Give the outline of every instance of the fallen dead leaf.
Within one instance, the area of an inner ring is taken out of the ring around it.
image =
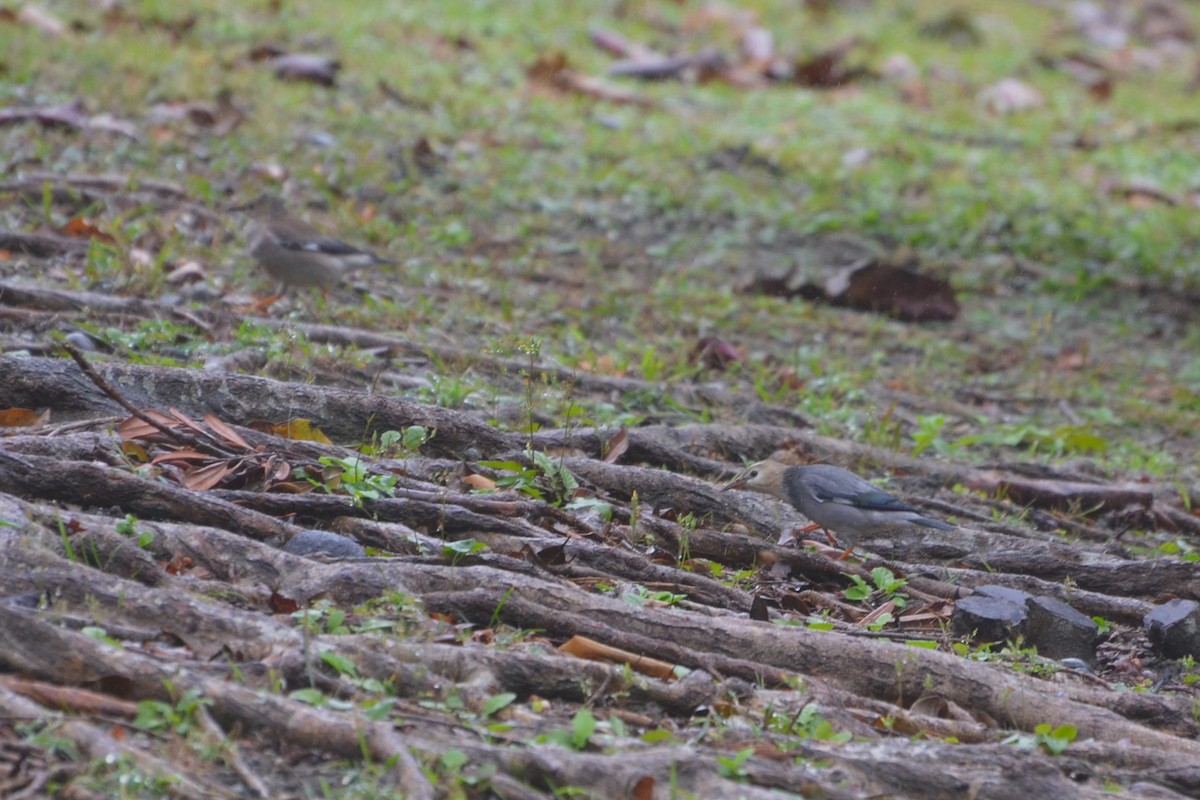
[[[886,313],[899,319],[910,321],[950,320],[959,316],[960,309],[951,286],[944,280],[920,273],[905,267],[897,267],[874,262],[863,265],[845,268],[828,279],[824,288],[827,299],[832,303],[858,309]]]
[[[986,109],[994,113],[1007,114],[1036,109],[1044,106],[1044,100],[1040,92],[1028,84],[1014,78],[1005,78],[979,91],[977,101]]]
[[[628,651],[606,645],[586,637],[576,635],[559,647],[559,652],[589,660],[603,660],[627,665],[634,670],[664,680],[671,680],[675,678],[675,665],[660,660],[642,656]]]
[[[975,47],[983,41],[983,36],[979,29],[974,17],[966,11],[961,9],[954,9],[922,24],[919,29],[919,33],[923,36],[960,47]]]
[[[767,70],[775,57],[775,46],[774,37],[770,30],[759,26],[753,26],[743,31],[740,42],[740,47],[744,65],[759,70]]]
[[[189,471],[185,474],[182,484],[185,488],[195,491],[205,491],[218,485],[229,475],[235,471],[235,466],[223,461],[218,461],[197,469]]]
[[[44,35],[54,38],[64,35],[67,30],[67,25],[50,12],[38,5],[30,3],[23,6],[16,14],[16,21],[35,29]]]
[[[893,53],[884,60],[879,69],[880,76],[887,81],[901,85],[917,79],[921,76],[920,70],[911,57],[903,53]]]
[[[325,87],[334,87],[341,65],[338,60],[321,54],[299,53],[287,53],[271,58],[267,63],[274,71],[275,76],[280,80],[312,82]]]
[[[851,66],[847,64],[847,57],[859,41],[857,37],[850,37],[834,44],[833,46],[805,60],[796,63],[793,73],[794,82],[804,87],[829,89],[842,87],[869,74],[868,70],[861,66]]]
[[[188,260],[183,262],[170,271],[166,277],[167,282],[172,285],[180,285],[196,283],[203,281],[206,276],[206,272],[202,265],[198,262],[193,260]]]
[[[614,436],[608,441],[604,451],[603,459],[605,463],[613,464],[628,450],[629,444],[629,435],[627,427],[622,426]]]
[[[589,37],[594,45],[618,58],[641,59],[654,59],[663,58],[662,54],[652,48],[631,40],[614,31],[602,28],[594,27],[589,30]]]
[[[49,410],[41,414],[33,410],[21,408],[9,408],[0,410],[0,427],[32,427],[46,422],[49,418]]]
[[[133,124],[116,118],[107,114],[100,114],[88,117],[83,101],[78,99],[57,106],[35,107],[12,107],[0,109],[0,125],[12,124],[28,121],[34,121],[45,127],[51,128],[58,127],[80,130],[99,130],[117,133],[138,141],[142,139],[140,132]]]
[[[476,490],[487,491],[493,490],[497,487],[495,481],[483,475],[477,474],[469,474],[462,478],[463,483]]]
[[[585,75],[570,68],[566,55],[561,50],[540,55],[526,72],[530,85],[555,92],[576,93],[602,100],[625,104],[645,106],[653,106],[655,102],[630,90],[609,83],[599,78]]]
[[[722,339],[710,336],[701,338],[693,349],[689,357],[691,363],[700,364],[707,368],[715,370],[724,370],[732,364],[744,362],[744,355],[737,347]]]
[[[235,430],[223,421],[211,413],[207,413],[204,418],[204,422],[217,434],[227,442],[248,451],[253,450],[250,444]]]
[[[212,455],[200,452],[193,449],[183,448],[158,455],[150,462],[153,464],[206,462],[212,460]]]
[[[1150,180],[1135,180],[1105,187],[1109,195],[1116,197],[1123,198],[1134,208],[1147,208],[1163,204],[1174,206],[1183,205],[1183,199],[1167,192]]]
[[[65,236],[72,236],[78,239],[93,239],[104,242],[108,245],[112,245],[117,241],[102,230],[82,217],[73,217],[59,229],[59,233]]]
[[[1060,372],[1067,371],[1078,371],[1087,365],[1087,347],[1084,345],[1077,348],[1065,349],[1056,357],[1053,365],[1053,369]]]
[[[266,432],[285,438],[300,441],[313,441],[325,444],[332,445],[332,441],[309,420],[304,418],[296,418],[283,423],[265,425]],[[254,429],[261,429],[258,425],[253,425]]]

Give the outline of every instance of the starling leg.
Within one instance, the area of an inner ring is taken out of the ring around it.
[[[283,291],[279,291],[274,294],[262,297],[258,299],[252,304],[252,308],[258,313],[266,313],[272,305],[279,301],[284,295]]]
[[[840,544],[832,532],[823,526],[815,522],[797,530],[796,533],[804,534],[812,532],[820,529],[825,535],[830,545],[834,547],[840,547]]]

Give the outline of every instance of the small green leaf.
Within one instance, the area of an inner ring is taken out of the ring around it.
[[[466,754],[461,751],[455,749],[451,749],[442,754],[441,761],[443,767],[450,772],[456,772],[462,769],[468,762],[468,758]]]
[[[391,620],[381,619],[369,619],[355,625],[353,629],[356,633],[368,633],[379,630],[389,630],[396,627],[396,622]]]
[[[356,666],[353,661],[331,650],[322,651],[320,656],[323,661],[337,671],[339,674],[352,676],[356,675]]]
[[[516,699],[517,695],[510,692],[495,695],[489,698],[483,706],[482,712],[485,717],[491,716],[510,705]]]
[[[937,649],[939,645],[938,641],[928,640],[911,640],[904,643],[910,646],[926,649]]]
[[[487,548],[486,544],[473,539],[464,539],[443,544],[443,555],[449,558],[453,559],[476,553]]]
[[[365,704],[363,712],[365,717],[373,721],[383,721],[389,718],[392,710],[398,701],[394,698],[384,698],[372,703]]]
[[[317,706],[325,705],[328,699],[325,694],[319,690],[312,688],[306,688],[297,690],[289,694],[291,698],[310,705]]]
[[[576,750],[581,750],[586,747],[596,727],[596,720],[593,714],[585,708],[581,708],[572,719],[571,746]]]
[[[526,470],[520,463],[513,461],[480,461],[479,465],[489,469],[516,472],[520,473]]]

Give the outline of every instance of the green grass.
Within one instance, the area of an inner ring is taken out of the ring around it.
[[[750,3],[788,57],[807,58],[849,35],[859,37],[849,62],[877,69],[891,53],[906,53],[921,69],[930,105],[908,104],[895,84],[868,78],[828,92],[782,84],[758,89],[708,84],[621,82],[657,103],[650,111],[532,87],[525,71],[541,55],[560,49],[581,72],[602,75],[613,60],[588,42],[588,26],[601,25],[666,51],[718,46],[733,54],[736,37],[727,26],[693,26],[700,3],[511,3],[454,1],[382,6],[293,2],[277,14],[269,4],[132,2],[118,22],[65,0],[46,6],[79,29],[54,47],[16,24],[0,25],[3,106],[85,99],[90,109],[138,122],[144,141],[21,125],[0,130],[6,161],[55,171],[116,172],[177,182],[216,209],[270,185],[261,165],[283,165],[288,196],[318,226],[397,258],[396,270],[366,277],[372,292],[361,299],[347,287],[300,315],[488,352],[536,335],[544,355],[571,366],[658,381],[724,380],[739,392],[809,413],[824,433],[869,438],[900,392],[924,415],[971,394],[1029,399],[952,416],[954,439],[1031,428],[1053,432],[1081,415],[1108,446],[1088,456],[1133,469],[1193,468],[1200,372],[1190,365],[1198,334],[1156,305],[1160,297],[1200,293],[1191,204],[1136,203],[1108,188],[1143,179],[1185,199],[1200,169],[1195,130],[1188,126],[1190,62],[1121,74],[1107,103],[1045,61],[1078,49],[1106,57],[1074,34],[1049,34],[1064,22],[1058,11],[1033,3],[879,3],[822,17],[784,0]],[[964,319],[948,326],[904,324],[867,314],[729,291],[756,268],[793,263],[810,236],[833,234],[874,240],[882,253],[908,253],[959,289]],[[127,247],[146,246],[158,263],[198,259],[216,291],[268,289],[241,254],[234,214],[209,242],[183,234],[154,207],[90,209],[121,245],[68,278],[68,286],[150,295],[172,292],[158,269],[132,266]],[[143,115],[154,102],[211,98],[225,87],[248,116],[243,126],[220,138],[181,123],[150,124]],[[335,55],[343,64],[338,89],[280,81],[249,53],[265,43]],[[209,340],[182,330],[160,339],[132,330],[139,357],[185,363],[247,345],[246,335]],[[727,411],[695,409],[682,417],[653,397],[571,398],[589,420],[707,418]],[[1039,88],[1047,102],[1041,109],[1000,117],[979,106],[978,90],[1013,75]],[[441,368],[426,398],[449,404],[508,393],[474,375]],[[689,353],[702,336],[719,336],[745,349],[748,360],[719,375],[696,368]],[[283,375],[303,374],[310,359],[356,358],[284,339],[269,348]],[[921,32],[956,9],[967,17],[980,42],[963,46]],[[10,227],[33,229],[43,209],[24,205],[3,212]],[[1055,354],[1065,348],[1087,352],[1079,369],[1056,369]],[[1074,454],[1025,444],[1004,446],[1030,459]],[[885,438],[911,450],[914,428],[905,422]],[[545,411],[564,421],[570,404],[547,399]],[[957,448],[961,457],[991,457],[991,446]],[[409,100],[401,105],[380,94],[380,79]],[[79,209],[58,206],[49,220],[59,225]],[[1162,295],[1135,296],[1130,280]],[[852,165],[845,155],[860,148],[870,155]],[[421,141],[434,151],[431,159],[414,155]]]

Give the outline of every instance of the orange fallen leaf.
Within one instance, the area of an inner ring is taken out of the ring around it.
[[[40,415],[35,411],[22,408],[8,408],[0,411],[0,426],[7,427],[29,427],[44,423],[49,417],[49,410]]]
[[[472,474],[463,477],[463,482],[475,490],[493,490],[497,487],[495,481],[483,475],[476,474]]]
[[[297,418],[270,426],[270,433],[285,438],[300,441],[312,441],[332,445],[332,441],[318,428],[310,420],[303,418]]]
[[[636,671],[665,680],[670,680],[676,677],[674,665],[660,660],[642,656],[632,652],[608,646],[586,637],[576,635],[559,647],[559,651],[569,655],[589,660],[603,660],[621,664],[626,664]]]
[[[234,471],[233,466],[223,461],[218,461],[201,468],[187,472],[181,484],[186,488],[196,491],[205,491],[217,485],[226,477]]]
[[[628,450],[629,444],[629,436],[628,429],[623,425],[618,431],[606,444],[603,461],[610,464],[614,463]]]
[[[205,423],[216,433],[228,442],[247,450],[253,449],[248,442],[230,426],[211,413],[207,413],[204,418]]]
[[[211,460],[212,456],[192,449],[181,449],[159,455],[154,458],[151,463],[155,464],[168,463],[182,463],[203,462]]]
[[[68,221],[60,230],[63,235],[78,238],[94,239],[109,244],[115,244],[115,239],[84,218],[76,217]]]

